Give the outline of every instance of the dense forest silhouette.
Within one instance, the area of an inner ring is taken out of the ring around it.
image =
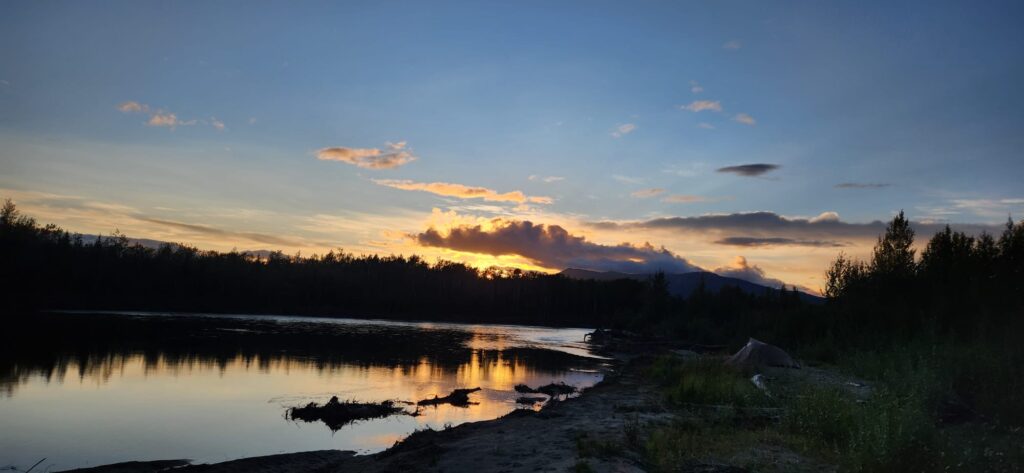
[[[166,244],[154,249],[133,243],[121,233],[89,242],[54,225],[42,225],[22,214],[9,199],[0,211],[0,250],[4,311],[10,313],[47,309],[138,310],[295,314],[486,322],[510,322],[565,326],[611,327],[708,343],[735,343],[753,335],[793,345],[819,344],[868,346],[927,333],[959,340],[998,337],[1022,325],[1024,302],[1024,222],[1009,221],[999,238],[985,234],[974,237],[947,228],[932,237],[918,258],[913,248],[914,232],[902,212],[889,223],[869,261],[855,261],[841,254],[826,271],[825,305],[804,304],[796,292],[784,288],[755,295],[730,286],[714,293],[699,287],[687,299],[670,295],[664,275],[657,274],[646,280],[593,281],[505,268],[478,269],[448,260],[430,263],[417,256],[358,256],[340,251],[302,257],[275,252],[262,256],[237,252],[202,251],[184,244]]]
[[[5,263],[0,267],[6,310],[65,309],[115,309],[296,314],[489,322],[515,322],[554,325],[602,325],[618,314],[628,314],[643,303],[644,282],[635,281],[593,282],[496,267],[482,271],[460,263],[442,260],[432,264],[417,256],[357,256],[341,251],[303,257],[274,252],[265,256],[236,252],[203,251],[184,244],[166,244],[154,249],[135,244],[119,233],[87,243],[79,236],[52,225],[41,226],[8,201],[0,213],[0,255]]]

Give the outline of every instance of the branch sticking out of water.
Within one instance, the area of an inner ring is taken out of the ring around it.
[[[420,400],[417,404],[421,406],[428,405],[450,404],[459,407],[467,407],[471,404],[477,404],[469,402],[469,394],[474,392],[481,391],[480,387],[469,389],[454,389],[448,396],[442,397],[435,397],[431,399]]]
[[[550,383],[550,384],[539,387],[535,389],[523,384],[519,384],[514,387],[514,391],[521,393],[540,393],[545,394],[552,398],[555,398],[559,396],[565,396],[576,393],[578,391],[576,387],[563,383]]]

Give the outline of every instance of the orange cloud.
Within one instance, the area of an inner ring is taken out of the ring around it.
[[[148,126],[157,127],[164,127],[173,129],[179,126],[190,126],[198,124],[209,125],[220,131],[224,130],[225,126],[223,122],[212,117],[210,121],[193,119],[187,120],[182,120],[174,113],[159,109],[155,109],[146,104],[141,103],[134,101],[126,101],[118,105],[117,108],[120,112],[128,114],[133,113],[140,113],[149,114],[149,119],[144,123]]]
[[[705,197],[694,195],[675,194],[664,197],[661,202],[672,203],[693,203],[706,202],[710,200]]]
[[[149,126],[174,128],[178,126],[188,126],[196,124],[196,120],[189,120],[185,121],[179,120],[175,113],[157,112],[152,114],[146,124]]]
[[[522,204],[529,203],[550,204],[554,201],[550,197],[536,196],[527,196],[520,191],[513,191],[501,193],[488,188],[467,186],[460,184],[437,182],[424,183],[407,180],[373,179],[376,184],[403,190],[428,192],[434,194],[447,197],[454,197],[464,199],[481,199],[494,202],[512,202]]]
[[[123,113],[137,113],[146,112],[150,109],[147,105],[143,104],[133,101],[129,101],[121,103],[117,108]]]
[[[757,265],[749,263],[744,256],[736,256],[730,265],[718,268],[713,271],[720,275],[744,280],[764,286],[777,288],[786,284],[780,279],[769,277],[763,269]],[[800,290],[813,294],[818,292],[808,287],[801,285]]]
[[[397,143],[386,143],[387,151],[375,148],[359,148],[337,147],[324,148],[317,151],[316,155],[319,160],[344,162],[358,167],[370,169],[392,169],[409,163],[417,159],[406,148],[406,142],[402,141]]]
[[[648,189],[644,189],[633,192],[631,196],[635,198],[648,198],[656,196],[661,194],[665,192],[665,189],[659,188],[650,188]]]
[[[739,123],[752,126],[756,124],[756,120],[748,114],[744,113],[739,113],[734,116],[733,120]]]
[[[722,112],[722,107],[719,101],[702,100],[698,100],[690,103],[689,105],[681,106],[682,109],[691,111],[692,112],[711,111]]]

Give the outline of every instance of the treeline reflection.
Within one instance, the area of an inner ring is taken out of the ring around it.
[[[565,371],[568,367],[593,368],[595,361],[556,351],[531,348],[490,349],[504,345],[492,333],[485,336],[461,330],[378,325],[345,325],[190,317],[135,317],[95,315],[38,314],[21,320],[15,333],[20,334],[0,349],[0,392],[12,397],[19,386],[37,377],[47,382],[66,382],[71,378],[101,385],[127,373],[146,375],[155,374],[176,376],[202,371],[216,371],[222,374],[236,370],[270,372],[309,370],[325,375],[410,377],[425,380],[451,376],[469,384],[484,378],[512,387],[514,381],[538,372]]]

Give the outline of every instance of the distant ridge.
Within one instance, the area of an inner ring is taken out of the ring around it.
[[[139,245],[145,248],[157,250],[165,245],[169,245],[172,250],[176,250],[181,247],[190,245],[150,239],[128,237],[127,241],[129,245]],[[90,234],[74,234],[82,238],[83,244],[89,245],[94,244],[97,240],[101,238],[105,241],[112,239],[116,237]],[[254,256],[264,259],[268,258],[275,251],[263,249],[251,250],[238,251],[239,254]]]
[[[737,278],[726,277],[711,272],[700,271],[691,273],[665,274],[669,292],[673,295],[685,298],[690,296],[699,286],[703,280],[706,290],[715,294],[728,286],[734,286],[747,293],[759,295],[769,292],[777,292],[778,288],[768,287]],[[604,281],[623,279],[646,280],[652,274],[635,274],[610,271],[606,272],[596,271],[574,268],[569,268],[558,273],[564,276],[575,279],[590,279]],[[798,291],[799,296],[804,302],[815,303],[823,303],[823,298],[802,291]]]

